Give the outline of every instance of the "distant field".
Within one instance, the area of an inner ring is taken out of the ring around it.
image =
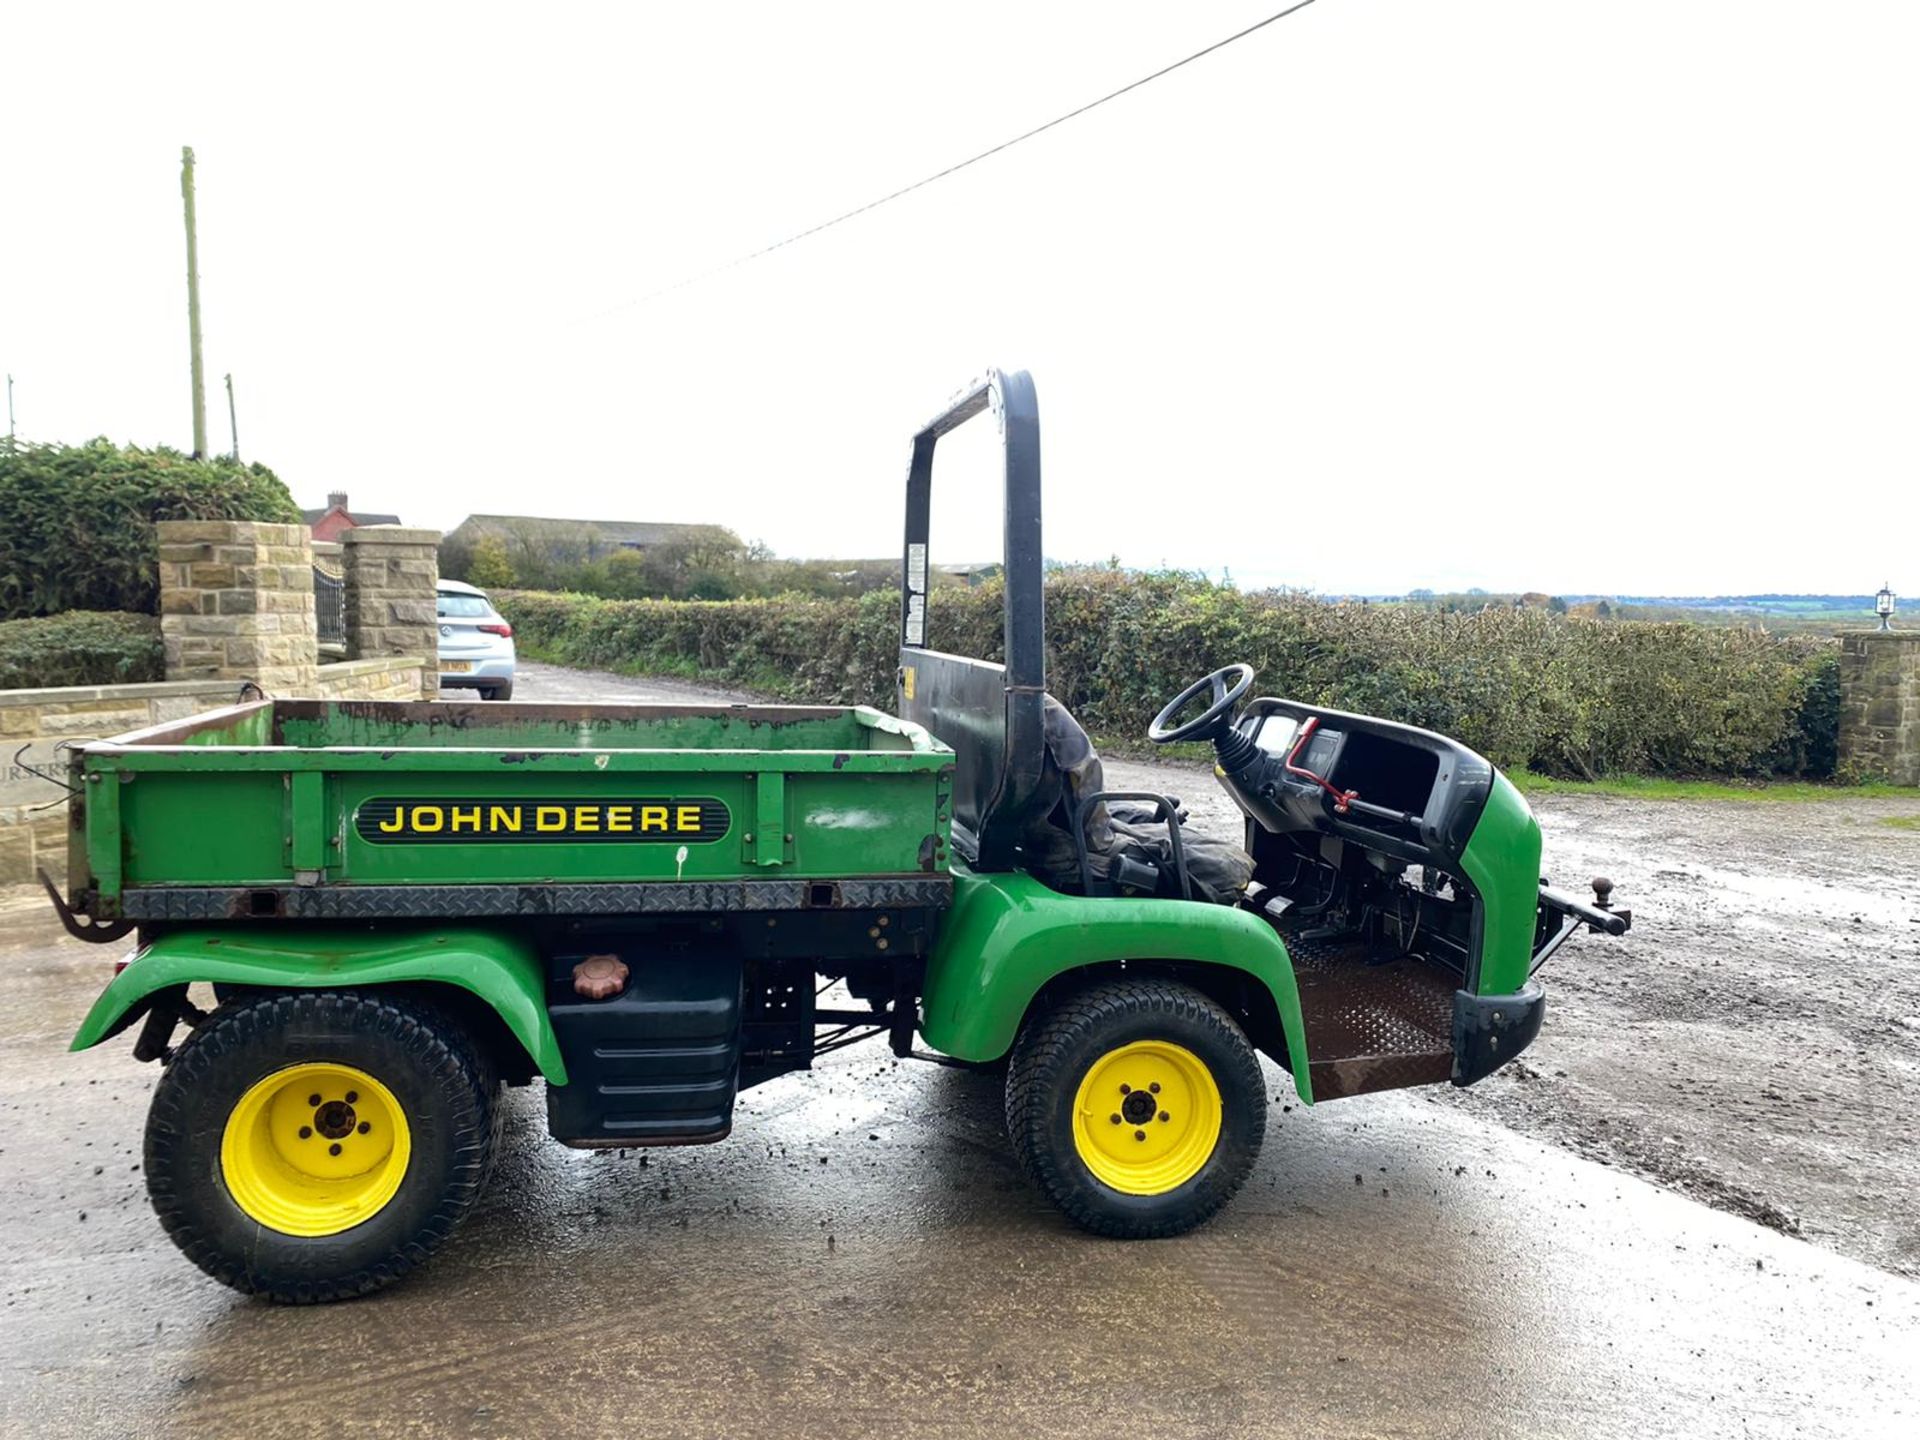
[[[1380,603],[1460,611],[1480,609],[1488,605],[1524,605],[1620,619],[1679,622],[1707,625],[1761,627],[1773,632],[1830,635],[1846,630],[1876,626],[1875,595],[1775,594],[1704,596],[1668,596],[1572,594],[1552,597],[1535,591],[1523,595],[1474,590],[1449,593],[1415,591],[1403,596],[1368,597]],[[1911,623],[1895,618],[1895,628],[1909,628]]]
[[[1691,621],[1696,623],[1761,625],[1769,629],[1828,634],[1877,624],[1873,596],[1764,596],[1756,597],[1621,597],[1614,601],[1615,613],[1622,618]]]

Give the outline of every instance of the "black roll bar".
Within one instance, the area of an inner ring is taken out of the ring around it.
[[[1006,596],[1004,647],[1008,689],[1045,690],[1043,554],[1042,550],[1040,441],[1036,390],[1029,372],[1019,370],[1009,375],[994,368],[962,390],[945,409],[914,436],[908,480],[901,613],[901,644],[909,648],[926,648],[925,609],[929,585],[930,499],[934,453],[937,441],[970,419],[990,409],[999,421],[1003,439],[1005,512],[1002,555]]]
[[[1045,646],[1039,421],[1035,387],[1028,373],[991,370],[965,388],[914,436],[908,477],[900,614],[899,713],[944,740],[957,752],[953,839],[960,856],[983,870],[1009,869],[1017,865],[1020,834],[1052,803],[1045,789]],[[1003,536],[1004,662],[940,653],[928,645],[928,607],[931,588],[930,505],[934,453],[940,438],[983,412],[996,417],[1003,442],[1004,508]]]

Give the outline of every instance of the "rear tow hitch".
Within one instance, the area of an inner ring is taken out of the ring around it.
[[[37,874],[64,928],[77,939],[91,943],[109,943],[124,937],[135,929],[135,922],[125,920],[102,922],[80,916],[68,904],[43,866],[37,870]]]

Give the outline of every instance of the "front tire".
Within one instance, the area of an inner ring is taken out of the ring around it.
[[[151,1201],[170,1237],[197,1266],[233,1289],[291,1303],[327,1301],[371,1292],[400,1278],[439,1247],[479,1197],[495,1136],[492,1075],[464,1030],[437,1010],[370,991],[247,994],[222,1006],[181,1045],[156,1088],[146,1130],[145,1167]]]
[[[1076,1226],[1116,1238],[1156,1238],[1182,1234],[1212,1217],[1245,1182],[1264,1138],[1267,1099],[1256,1053],[1239,1027],[1221,1007],[1188,986],[1160,979],[1099,984],[1030,1019],[1015,1045],[1008,1073],[1007,1123],[1014,1150],[1027,1173]]]

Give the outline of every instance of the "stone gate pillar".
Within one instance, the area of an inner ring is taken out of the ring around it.
[[[253,680],[273,696],[312,695],[316,682],[317,654],[310,535],[305,525],[239,521],[163,521],[158,523],[161,624],[167,680]]]
[[[1907,785],[1920,785],[1920,631],[1855,632],[1842,636],[1840,729],[1838,760],[1841,774]]]
[[[427,683],[437,688],[438,623],[436,606],[438,530],[383,525],[357,527],[343,532],[347,645],[351,660],[399,656],[420,658]]]

